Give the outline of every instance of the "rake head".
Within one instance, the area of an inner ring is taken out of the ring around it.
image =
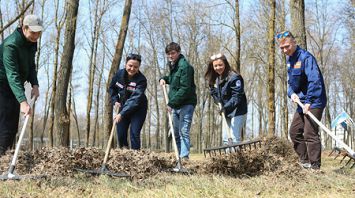
[[[248,149],[251,150],[254,148],[255,149],[257,149],[258,146],[261,147],[261,140],[254,140],[250,141],[246,141],[241,143],[234,144],[230,144],[224,145],[219,147],[209,148],[204,149],[204,154],[205,158],[207,155],[206,155],[207,153],[210,157],[215,156],[218,154],[220,155],[229,153],[234,152],[239,152],[239,151]]]
[[[189,170],[183,167],[181,163],[181,159],[180,158],[177,162],[177,165],[173,168],[167,170],[168,172],[175,173],[188,174],[192,174],[192,171]]]

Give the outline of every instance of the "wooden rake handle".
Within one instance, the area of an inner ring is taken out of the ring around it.
[[[221,112],[222,120],[222,121],[227,128],[227,131],[228,143],[231,144],[233,143],[232,135],[232,131],[230,127],[228,125],[225,114],[223,111]],[[220,103],[218,103],[219,109],[222,110],[222,108],[222,104]]]
[[[110,151],[113,138],[116,125],[116,121],[114,119],[112,127],[110,134],[110,135],[106,149],[105,154],[104,160],[103,162],[104,166],[107,162]],[[115,113],[118,114],[118,110],[116,110]]]
[[[172,119],[172,116],[170,112],[167,112],[168,116],[169,124],[171,130],[173,131],[171,132],[172,136],[173,146],[174,150],[176,159],[179,161],[180,158],[179,157],[178,151],[176,143],[175,135],[174,130]],[[166,105],[168,106],[168,98],[166,89],[166,85],[162,85],[163,92]]]

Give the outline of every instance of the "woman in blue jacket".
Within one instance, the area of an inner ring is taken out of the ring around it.
[[[244,90],[244,82],[242,76],[235,71],[231,69],[229,62],[223,54],[220,53],[215,55],[211,56],[208,66],[207,72],[205,73],[205,77],[208,82],[210,89],[211,95],[216,103],[220,103],[222,106],[221,112],[223,111],[225,115],[228,126],[223,126],[223,140],[224,144],[228,144],[228,139],[227,132],[228,128],[231,128],[233,132],[232,137],[233,143],[239,143],[241,140],[241,132],[242,128],[246,121],[247,115],[247,103],[246,96]]]
[[[141,56],[137,54],[129,54],[126,59],[126,64],[124,69],[120,69],[115,75],[112,80],[110,84],[109,90],[111,97],[112,104],[117,108],[119,108],[119,112],[114,118],[117,125],[117,131],[118,143],[120,148],[128,148],[128,144],[127,137],[129,125],[130,125],[130,134],[131,148],[136,150],[140,150],[140,132],[143,126],[146,117],[147,111],[147,98],[144,92],[145,92],[147,85],[147,79],[139,70],[141,62]]]

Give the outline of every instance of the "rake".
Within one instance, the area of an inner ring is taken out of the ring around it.
[[[106,175],[114,177],[129,177],[131,176],[123,172],[119,172],[119,173],[112,172],[108,169],[107,164],[108,157],[111,149],[111,146],[114,134],[116,123],[116,121],[114,121],[110,134],[110,136],[107,145],[103,162],[100,169],[89,170],[78,168],[74,168],[74,170],[85,173],[97,176],[98,175]]]
[[[0,180],[4,181],[7,180],[13,180],[32,179],[38,179],[46,177],[45,175],[19,175],[15,173],[16,164],[18,155],[20,148],[25,132],[25,131],[30,115],[26,115],[25,118],[24,123],[21,130],[17,144],[15,150],[13,157],[7,172],[0,176]],[[32,98],[29,105],[30,105],[32,109],[32,104],[34,103],[35,99],[36,98]]]
[[[340,155],[344,156],[343,157],[340,163],[346,158],[349,158],[345,166],[349,164],[352,161],[354,161],[353,165],[351,167],[352,169],[355,165],[355,153],[350,147],[337,137],[323,124],[309,111],[307,113],[308,117],[309,116],[335,141],[338,145],[344,149],[344,150],[341,149],[337,147],[334,148],[330,154],[330,155],[333,153],[337,153],[335,158],[334,159],[338,157]],[[303,110],[304,106],[300,101],[296,101],[296,102]]]
[[[255,148],[256,149],[258,144],[260,148],[261,146],[261,140],[258,140],[244,141],[240,143],[233,143],[232,134],[232,129],[229,127],[228,126],[225,114],[223,111],[221,112],[222,120],[223,124],[227,127],[227,131],[228,143],[225,145],[219,147],[209,148],[204,149],[204,154],[205,158],[208,153],[210,157],[215,156],[218,154],[220,155],[229,153],[233,151],[236,152],[243,150]],[[222,104],[220,103],[218,103],[219,108],[222,109]]]
[[[182,173],[191,173],[185,168],[183,168],[181,161],[181,159],[178,152],[175,136],[174,129],[172,121],[172,117],[169,111],[168,113],[167,111],[169,123],[171,136],[172,136],[172,143],[175,155],[177,162],[177,163],[176,167],[170,170],[171,172]],[[168,98],[166,90],[166,86],[164,85],[162,85],[164,96],[165,102],[167,106],[168,103]]]

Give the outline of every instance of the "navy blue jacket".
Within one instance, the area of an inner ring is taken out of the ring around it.
[[[215,101],[221,103],[224,111],[227,117],[231,118],[239,115],[243,115],[247,113],[247,103],[246,96],[244,90],[244,82],[242,76],[232,71],[228,75],[225,79],[220,80],[218,77],[216,80],[216,87],[210,87],[211,95]]]
[[[324,82],[322,74],[317,64],[315,57],[307,51],[297,46],[297,48],[293,55],[287,58],[288,76],[289,77],[288,84],[288,95],[290,98],[293,93],[297,94],[303,104],[311,104],[310,108],[325,108],[327,100]],[[297,111],[302,113],[302,108],[298,107]]]
[[[111,101],[113,105],[117,102],[121,103],[120,115],[121,113],[122,117],[128,116],[141,107],[147,107],[147,98],[144,92],[145,92],[147,85],[147,79],[140,71],[131,78],[133,79],[128,79],[128,75],[125,69],[120,69],[115,75],[112,79],[111,84],[110,82],[109,92],[111,96]]]

